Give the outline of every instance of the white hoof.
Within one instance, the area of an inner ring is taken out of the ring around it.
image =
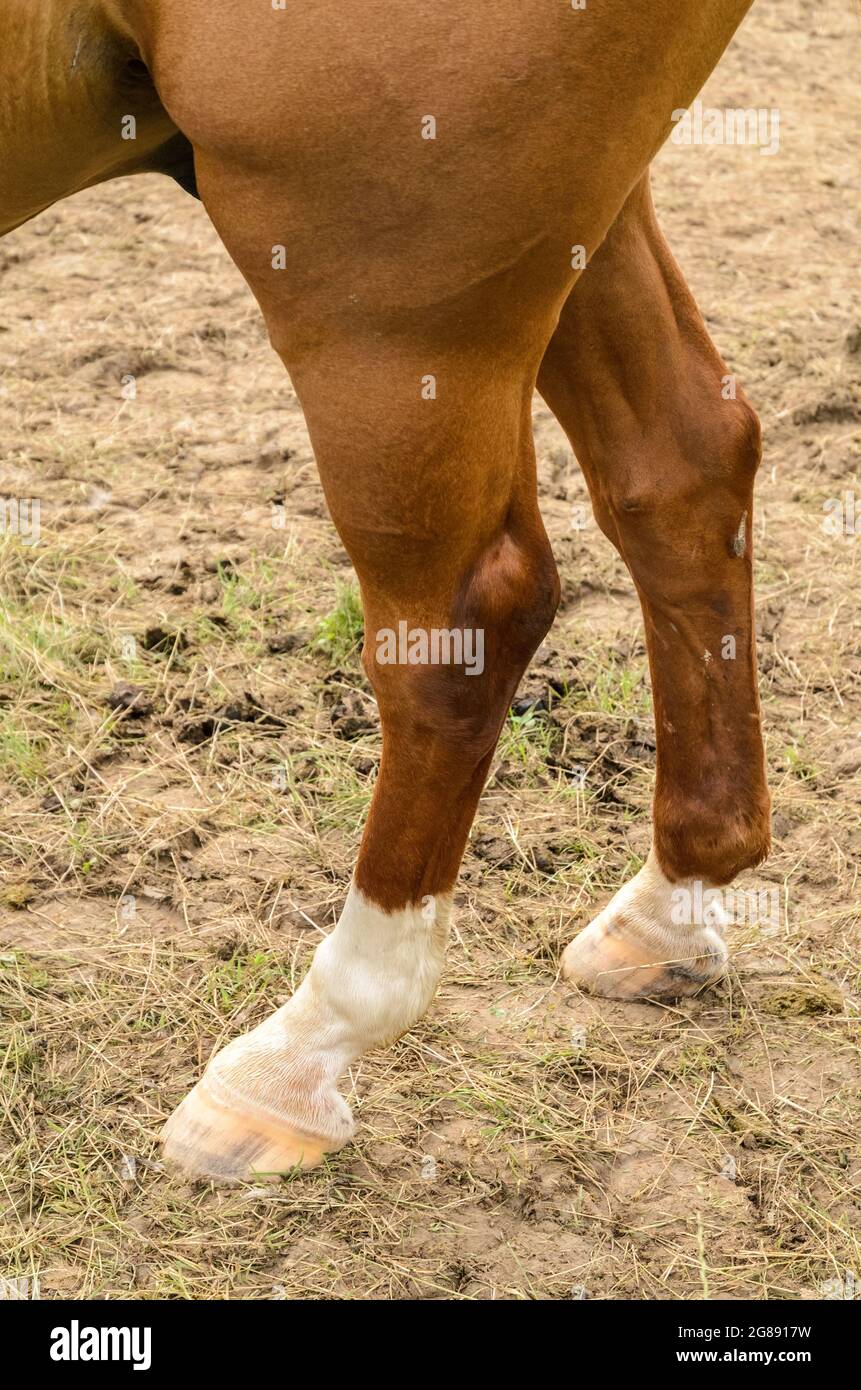
[[[653,848],[645,865],[614,897],[606,908],[569,944],[562,957],[562,974],[572,983],[595,994],[614,999],[672,999],[696,994],[718,980],[725,972],[728,954],[721,934],[728,918],[710,890],[690,880],[672,883],[663,874]]]

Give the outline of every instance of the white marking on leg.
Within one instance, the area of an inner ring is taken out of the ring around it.
[[[208,1065],[203,1084],[216,1100],[232,1109],[251,1110],[314,1135],[341,1142],[353,1133],[352,1114],[335,1087],[346,1070],[368,1050],[394,1041],[424,1014],[437,988],[442,971],[451,913],[450,893],[389,914],[374,905],[353,884],[336,928],[318,947],[306,977],[292,998],[256,1029],[227,1045]]]
[[[688,879],[671,882],[663,873],[654,847],[640,871],[621,888],[604,910],[570,944],[562,957],[565,976],[601,993],[613,994],[617,988],[628,996],[636,992],[640,978],[645,987],[654,982],[656,973],[672,976],[720,974],[727,954],[721,935],[729,919],[712,889],[700,881]]]

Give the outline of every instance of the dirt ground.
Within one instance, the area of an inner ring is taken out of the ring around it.
[[[365,1060],[346,1089],[360,1121],[359,1139],[322,1170],[267,1189],[179,1183],[158,1164],[157,1131],[216,1044],[255,1023],[288,996],[342,905],[379,756],[379,729],[356,656],[361,626],[350,567],[326,514],[301,414],[250,296],[199,206],[166,180],[146,177],[92,190],[47,213],[0,244],[0,495],[41,499],[41,542],[0,536],[0,784],[3,793],[0,907],[4,1154],[0,1176],[0,1277],[38,1277],[42,1298],[807,1299],[861,1294],[859,1090],[861,767],[861,594],[852,512],[861,441],[861,321],[857,304],[859,160],[858,14],[844,1],[761,0],[702,96],[712,106],[780,108],[780,150],[668,145],[655,165],[656,204],[720,348],[762,414],[765,442],[756,525],[761,682],[775,812],[774,855],[742,885],[777,898],[779,911],[732,927],[733,970],[726,984],[679,1008],[595,1002],[558,982],[559,952],[647,852],[655,743],[639,613],[625,569],[585,512],[585,485],[557,424],[536,401],[542,505],[564,582],[560,618],[520,690],[467,851],[447,972],[429,1016],[388,1052]],[[839,499],[844,532],[823,525]],[[120,681],[146,692],[114,699]]]

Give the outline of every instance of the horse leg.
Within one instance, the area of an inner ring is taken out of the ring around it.
[[[582,13],[536,0],[494,0],[487,15],[464,0],[408,7],[395,27],[386,4],[265,7],[187,0],[153,10],[138,43],[166,109],[194,147],[197,184],[208,213],[257,298],[304,408],[330,509],[360,578],[366,615],[366,663],[383,722],[383,758],[353,884],[339,925],[319,949],[301,989],[274,1017],[218,1054],[166,1127],[166,1150],[193,1171],[230,1176],[310,1162],[351,1135],[352,1122],[337,1080],[362,1053],[397,1036],[423,1013],[437,984],[455,873],[498,733],[521,672],[551,622],[558,592],[555,571],[536,505],[529,401],[540,364],[585,253],[597,246],[669,125],[671,111],[694,94],[731,36],[750,0],[632,8],[617,0]],[[484,667],[428,662],[389,663],[385,641],[405,624],[409,632],[470,635]],[[634,92],[637,99],[613,105],[618,91]]]
[[[303,401],[330,509],[359,575],[365,610],[364,666],[377,696],[383,731],[383,756],[352,885],[338,925],[316,950],[309,972],[291,1000],[254,1031],[232,1042],[211,1060],[203,1077],[167,1123],[166,1155],[192,1172],[226,1179],[310,1165],[353,1135],[352,1115],[336,1086],[342,1075],[366,1050],[392,1042],[425,1013],[440,979],[456,874],[497,738],[522,671],[552,622],[558,600],[557,573],[537,508],[529,400],[543,342],[528,361],[505,361],[443,346],[439,344],[387,344],[381,356],[345,338],[291,361],[292,376]],[[432,360],[439,399],[423,399],[421,384]]]
[[[568,978],[601,994],[616,998],[686,996],[720,976],[726,961],[718,888],[767,855],[769,841],[769,804],[760,729],[753,618],[751,538],[752,490],[761,450],[758,420],[719,357],[654,217],[647,174],[635,189],[567,302],[539,372],[539,389],[565,429],[586,475],[596,518],[629,567],[642,603],[653,686],[657,744],[653,847],[645,865],[566,950],[562,965]],[[712,912],[696,912],[703,900]]]

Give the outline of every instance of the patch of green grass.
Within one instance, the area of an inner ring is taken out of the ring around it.
[[[130,1032],[145,1034],[151,1032],[156,1032],[171,1025],[173,1021],[167,1010],[155,1008],[147,1010],[129,1024]]]
[[[356,584],[342,582],[337,585],[335,603],[328,614],[320,621],[312,646],[323,653],[336,665],[342,665],[355,653],[362,641],[364,629],[364,618],[360,594]]]
[[[537,758],[544,760],[550,755],[552,744],[553,728],[540,712],[529,710],[520,716],[510,711],[502,732],[499,747],[499,760],[514,762],[527,766]]]
[[[239,1008],[245,1009],[257,998],[271,999],[272,994],[287,985],[288,979],[282,958],[274,952],[261,950],[246,954],[238,950],[228,960],[220,962],[210,973],[206,982],[206,992],[218,1010],[228,1018]]]
[[[722,1067],[724,1061],[723,1052],[719,1044],[713,1040],[693,1042],[683,1046],[676,1057],[667,1060],[666,1067],[667,1073],[679,1079],[689,1077],[695,1080],[700,1077],[706,1077]]]
[[[285,600],[289,600],[293,590],[292,571],[286,555],[275,556],[255,553],[244,559],[241,569],[219,564],[217,575],[220,591],[218,605],[223,623],[207,615],[198,616],[194,624],[195,634],[201,642],[211,642],[219,637],[224,642],[227,633],[232,647],[244,640],[260,641],[270,615],[275,612],[283,613]]]
[[[8,710],[0,718],[0,779],[26,789],[36,786],[45,779],[50,752],[50,740],[46,737],[33,734],[19,726],[16,711]]]
[[[4,1045],[2,1065],[5,1076],[5,1085],[11,1089],[12,1078],[17,1076],[23,1081],[32,1081],[40,1070],[41,1056],[27,1032],[22,1027],[14,1027],[10,1031]]]
[[[218,579],[221,586],[221,610],[227,618],[236,623],[250,612],[257,613],[267,604],[266,590],[271,588],[274,575],[272,563],[262,559],[258,564],[249,564],[242,572],[218,566]]]
[[[73,862],[78,872],[84,876],[91,874],[98,864],[99,856],[94,846],[94,830],[85,818],[77,821],[68,836],[68,845],[71,852]]]
[[[598,666],[588,681],[588,695],[586,703],[592,708],[611,716],[644,717],[650,715],[652,708],[651,694],[639,665],[619,665],[611,663],[603,666]]]
[[[26,953],[16,951],[0,956],[0,974],[13,975],[20,986],[29,990],[40,991],[49,987],[50,977],[44,968],[34,962]]]
[[[23,606],[0,608],[0,680],[10,681],[31,678],[44,665],[63,667],[80,674],[110,653],[110,642],[92,626],[82,628],[44,613],[34,614]]]
[[[789,770],[800,780],[805,782],[815,780],[819,773],[819,769],[807,758],[797,745],[788,745],[784,750],[784,755]]]

